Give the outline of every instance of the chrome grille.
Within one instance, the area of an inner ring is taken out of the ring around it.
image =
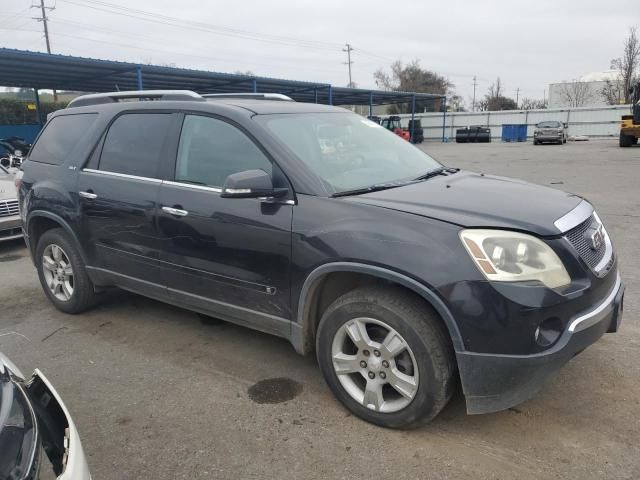
[[[591,269],[595,270],[596,266],[601,262],[605,255],[607,250],[607,243],[608,239],[604,239],[596,250],[594,249],[590,237],[590,233],[596,230],[600,223],[593,214],[586,220],[574,228],[570,230],[565,234],[565,238],[569,241],[576,250],[582,259]],[[605,238],[608,234],[604,233]]]
[[[19,212],[18,200],[14,199],[12,200],[3,200],[5,201],[0,200],[0,217],[7,216],[17,215]]]

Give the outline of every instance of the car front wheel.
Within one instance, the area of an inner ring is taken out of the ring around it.
[[[392,287],[361,287],[338,298],[325,312],[321,320],[316,341],[317,356],[322,373],[335,396],[354,414],[372,423],[389,428],[413,428],[430,421],[443,409],[453,392],[454,358],[448,334],[437,316],[428,305],[412,294]]]

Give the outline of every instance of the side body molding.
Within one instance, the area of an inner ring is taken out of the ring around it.
[[[349,262],[334,262],[319,266],[308,275],[302,287],[298,302],[297,315],[297,321],[292,323],[291,341],[297,352],[304,355],[309,353],[313,347],[312,338],[314,333],[308,320],[309,314],[309,301],[313,296],[314,290],[320,285],[323,275],[334,272],[349,272],[367,274],[397,283],[417,293],[435,309],[444,321],[456,352],[465,351],[461,335],[453,317],[446,305],[435,292],[413,279],[397,272],[372,265]]]

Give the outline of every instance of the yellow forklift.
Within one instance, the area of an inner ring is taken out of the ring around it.
[[[630,93],[631,99],[631,115],[624,115],[622,116],[619,140],[619,147],[630,147],[633,145],[637,144],[640,137],[640,82],[637,82],[631,89]]]

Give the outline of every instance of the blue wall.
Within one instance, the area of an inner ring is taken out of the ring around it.
[[[7,137],[15,136],[20,137],[24,139],[29,143],[33,143],[41,128],[41,125],[37,124],[24,124],[22,125],[0,125],[0,139],[9,138]],[[1,146],[0,150],[3,150]]]

